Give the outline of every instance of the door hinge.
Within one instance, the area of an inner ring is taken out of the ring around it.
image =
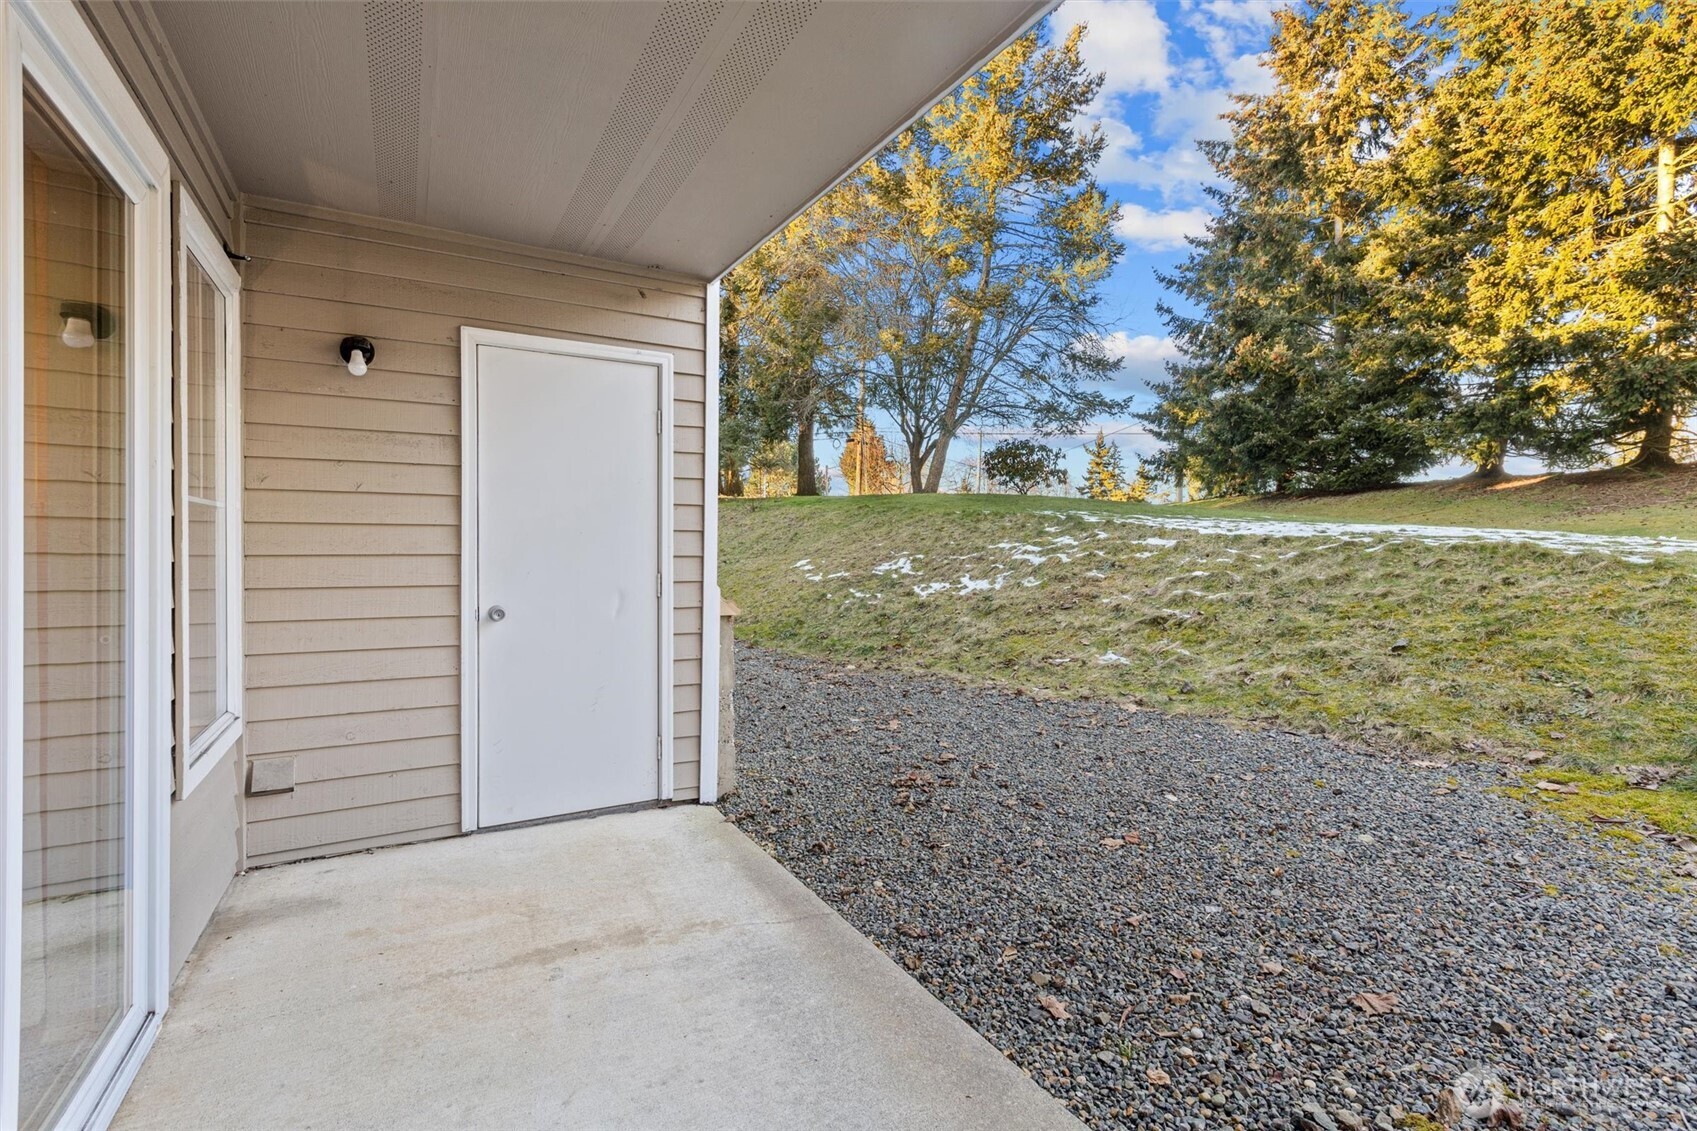
[[[656,434],[660,436],[663,432],[663,410],[657,409],[655,414],[656,428]]]

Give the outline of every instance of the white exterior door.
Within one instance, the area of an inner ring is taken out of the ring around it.
[[[654,800],[666,793],[661,754],[669,747],[669,474],[668,445],[669,359],[656,355],[468,330],[465,350],[475,428],[468,428],[468,474],[476,482],[467,532],[471,612],[468,692],[475,695],[468,746],[475,748],[475,826],[488,827]]]

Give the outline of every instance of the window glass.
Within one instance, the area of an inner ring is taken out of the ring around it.
[[[185,663],[188,731],[191,745],[228,710],[225,656],[228,560],[225,410],[226,380],[225,332],[226,298],[191,254],[186,259],[181,330],[184,336],[184,518],[187,529]]]
[[[129,370],[126,325],[128,203],[38,90],[26,79],[23,120],[24,310],[24,774],[20,1125],[29,1130],[53,1123],[128,1008],[128,828],[125,628],[128,588]]]

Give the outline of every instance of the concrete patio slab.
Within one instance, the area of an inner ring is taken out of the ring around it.
[[[692,806],[544,825],[263,870],[238,878],[179,982],[159,1040],[114,1123],[123,1131],[195,1128],[779,1128],[1078,1129],[1065,1110],[714,810]]]

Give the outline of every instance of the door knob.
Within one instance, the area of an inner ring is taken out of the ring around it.
[[[486,616],[489,621],[494,622],[498,622],[504,619],[506,615],[504,608],[498,605],[493,605],[487,611]]]

